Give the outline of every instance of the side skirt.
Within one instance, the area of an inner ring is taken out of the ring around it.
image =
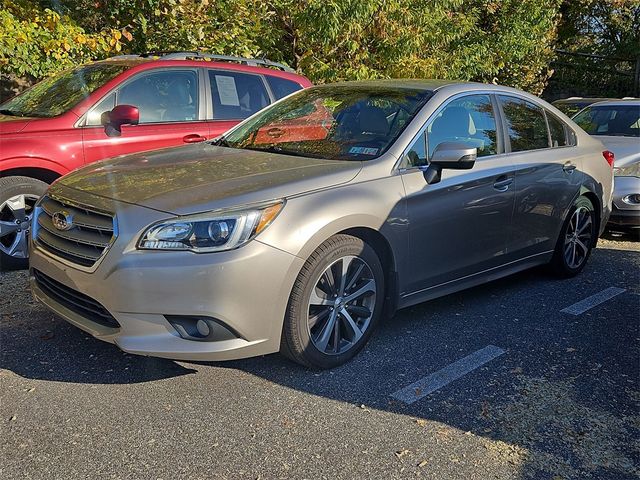
[[[398,308],[404,308],[466,289],[508,276],[513,274],[536,266],[545,264],[549,262],[553,255],[553,250],[551,250],[523,258],[506,264],[479,272],[424,289],[414,292],[402,295],[398,303]]]

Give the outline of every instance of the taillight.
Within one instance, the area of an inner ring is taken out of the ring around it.
[[[606,150],[602,152],[602,154],[604,158],[607,162],[611,168],[613,168],[615,159],[615,156],[613,152]]]

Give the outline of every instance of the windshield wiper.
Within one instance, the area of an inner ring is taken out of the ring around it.
[[[231,147],[231,146],[226,139],[224,135],[221,135],[211,143],[211,145],[218,146],[227,147]]]
[[[309,153],[286,150],[279,147],[273,146],[264,148],[254,147],[242,147],[245,149],[256,151],[267,152],[300,157],[313,158],[323,158],[323,157]]]
[[[14,111],[6,109],[0,109],[0,114],[19,117],[23,116],[25,115],[20,112]]]

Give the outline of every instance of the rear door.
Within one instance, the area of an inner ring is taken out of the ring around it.
[[[208,104],[206,115],[209,131],[209,135],[213,138],[220,135],[241,121],[262,109],[271,103],[271,99],[265,79],[262,75],[237,71],[210,68],[206,70]]]
[[[509,260],[515,260],[553,250],[564,218],[579,193],[582,177],[580,161],[576,154],[572,132],[563,122],[541,106],[521,97],[509,95],[498,95],[502,114],[505,119],[505,146],[515,168],[515,183],[516,193],[514,215],[509,243]]]
[[[87,163],[119,155],[168,147],[203,141],[209,138],[209,128],[205,118],[202,70],[197,68],[164,68],[142,72],[125,82],[98,102],[88,113],[83,131],[84,155]],[[138,125],[122,125],[120,134],[104,127],[103,115],[115,106],[124,104],[136,106],[140,113],[140,121]]]

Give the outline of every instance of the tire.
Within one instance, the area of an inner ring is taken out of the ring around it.
[[[0,177],[0,223],[0,261],[0,270],[14,270],[28,268],[28,252],[26,248],[28,244],[29,227],[27,222],[30,222],[34,204],[47,190],[48,184],[39,180],[28,177],[18,176]],[[22,220],[21,228],[16,229],[17,225],[16,220]],[[24,209],[20,209],[21,205],[24,205]]]
[[[580,273],[585,266],[596,243],[597,239],[596,216],[592,202],[586,197],[581,196],[574,203],[562,227],[550,265],[552,272],[560,278],[570,278]],[[576,235],[576,220],[578,232]]]
[[[384,275],[381,262],[373,248],[358,238],[341,234],[330,238],[314,251],[304,265],[294,284],[287,307],[281,341],[281,353],[302,365],[317,369],[334,368],[350,360],[364,347],[381,318],[385,294]],[[347,265],[346,276],[337,274],[343,269]]]

